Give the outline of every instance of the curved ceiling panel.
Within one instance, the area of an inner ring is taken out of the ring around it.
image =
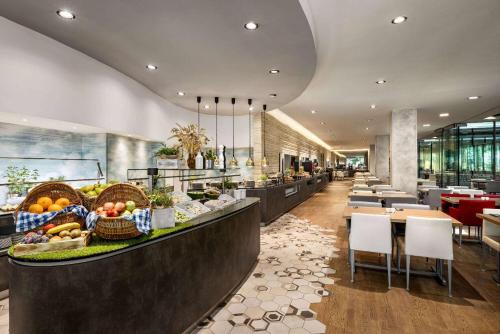
[[[259,106],[264,103],[268,103],[268,110],[282,106],[300,95],[310,81],[315,71],[316,57],[313,37],[307,20],[298,1],[292,0],[149,0],[133,1],[111,0],[102,1],[74,0],[63,1],[65,7],[76,14],[76,20],[63,20],[55,14],[61,5],[61,0],[18,0],[0,2],[0,15],[57,40],[94,58],[126,74],[172,102],[188,109],[196,110],[196,95],[212,98],[203,100],[212,106],[204,112],[213,112],[213,96],[221,96],[220,110],[222,114],[230,113],[230,97],[236,97],[240,100],[237,110],[241,113],[248,110],[242,106],[248,98],[253,98]],[[243,24],[254,20],[260,27],[254,31],[246,30]],[[158,65],[158,70],[147,71],[146,64]],[[281,72],[275,76],[268,73],[271,68],[278,68]],[[179,90],[187,93],[182,98],[176,94]],[[269,96],[277,93],[277,97]]]

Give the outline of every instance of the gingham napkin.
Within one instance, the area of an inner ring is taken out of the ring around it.
[[[23,232],[35,229],[36,228],[49,222],[57,216],[66,213],[71,212],[75,214],[80,217],[86,218],[88,214],[88,211],[85,207],[77,205],[70,205],[59,211],[49,212],[39,214],[22,211],[18,212],[16,223],[16,232]]]

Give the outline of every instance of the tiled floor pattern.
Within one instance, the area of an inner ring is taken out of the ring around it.
[[[327,286],[335,283],[330,276],[336,272],[328,264],[338,251],[333,245],[336,239],[333,231],[313,225],[308,220],[302,220],[290,214],[285,214],[270,225],[261,229],[261,250],[258,263],[253,273],[236,294],[202,323],[193,333],[202,334],[248,333],[271,334],[296,334],[325,333],[326,329],[324,324],[316,320],[316,313],[309,308],[312,303],[319,303],[323,297],[332,295]]]

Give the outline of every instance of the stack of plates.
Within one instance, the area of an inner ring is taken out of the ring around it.
[[[12,243],[11,238],[10,236],[0,236],[0,249],[6,248],[10,247]]]

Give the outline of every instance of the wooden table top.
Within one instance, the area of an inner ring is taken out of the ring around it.
[[[395,198],[416,198],[416,196],[404,192],[398,193],[388,193],[384,194],[372,193],[366,193],[353,191],[348,194],[349,199],[353,196],[363,196],[374,197],[378,199]]]
[[[423,210],[409,209],[397,210],[393,213],[390,214],[386,212],[386,208],[364,207],[345,207],[343,214],[343,219],[350,219],[353,213],[378,214],[390,215],[391,219],[391,222],[398,223],[406,223],[407,217],[411,216],[427,218],[443,218],[452,219],[452,226],[462,226],[463,224],[457,220],[452,217],[441,211],[435,210]]]
[[[489,222],[500,226],[500,216],[494,216],[490,214],[483,214],[479,213],[475,215],[481,219],[487,220]]]
[[[458,205],[460,200],[466,199],[469,200],[473,200],[482,201],[482,199],[480,198],[476,198],[458,197],[441,197],[442,200],[449,203],[453,205]],[[490,200],[495,200],[495,204],[496,206],[500,206],[500,198],[490,198]]]

